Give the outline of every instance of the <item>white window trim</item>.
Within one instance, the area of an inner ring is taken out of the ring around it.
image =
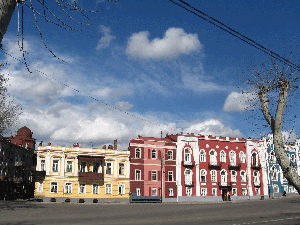
[[[168,171],[168,181],[174,181],[174,176],[173,171]],[[171,175],[172,176],[172,180],[169,180],[169,176]]]
[[[173,188],[169,188],[169,196],[174,196],[174,189]]]
[[[72,183],[70,182],[66,182],[64,185],[64,193],[66,194],[72,194],[73,190]],[[66,186],[67,188],[66,184],[72,184],[70,185],[71,189],[71,192],[69,193],[67,193],[66,189],[67,190]]]
[[[141,196],[141,189],[140,188],[136,188],[136,192],[137,196]]]
[[[141,156],[142,152],[140,148],[136,148],[135,151],[135,158],[137,159],[141,159]],[[137,150],[139,150],[139,157],[136,157]]]
[[[66,165],[65,172],[68,173],[73,173],[74,171],[74,165],[73,167],[74,163],[73,160],[68,160],[66,161]],[[71,172],[67,172],[68,164],[68,162],[71,162],[72,168]]]
[[[60,171],[60,159],[54,158],[53,157],[52,164],[52,168],[51,169],[52,173],[59,173]],[[53,171],[54,161],[58,161],[57,166],[57,171]]]
[[[216,188],[212,188],[212,196],[214,196],[218,196],[218,189]],[[216,194],[214,195],[214,193],[213,191],[214,189]]]
[[[58,193],[58,182],[56,181],[52,181],[54,182],[50,182],[50,193]],[[56,192],[52,192],[52,183],[56,183]]]
[[[141,177],[141,170],[137,169],[135,171],[135,180],[137,181],[141,181],[142,180]],[[137,171],[139,171],[139,179],[137,179]]]
[[[38,186],[37,189],[37,193],[42,193],[43,191],[43,182],[39,182],[41,181],[37,182]]]
[[[108,161],[107,163],[106,161],[105,168],[105,174],[107,175],[113,175],[114,174],[113,169],[113,161]],[[111,173],[109,174],[107,172],[107,166],[108,168],[107,164],[110,163],[111,165]]]
[[[152,187],[152,196],[158,196],[157,187]],[[154,195],[154,191],[155,189],[155,193]]]
[[[200,154],[200,162],[206,162],[206,151],[203,149],[201,149],[200,152],[199,156]],[[201,152],[204,152],[204,154],[201,154]],[[202,159],[201,156],[205,157]]]
[[[173,160],[173,151],[171,150],[170,149],[167,153],[168,160]],[[171,152],[171,158],[169,158],[169,152]]]
[[[121,195],[125,195],[125,184],[118,184],[118,194]],[[122,192],[123,193],[119,193],[119,189],[121,186],[122,188],[121,187]]]
[[[86,194],[86,184],[84,183],[79,183],[78,188],[78,194]],[[80,185],[83,184],[84,184],[84,193],[81,193],[80,190]]]
[[[93,183],[92,186],[92,194],[99,194],[99,184],[97,183]],[[97,185],[97,193],[94,193],[94,185]]]
[[[119,171],[120,172],[119,170],[118,173],[118,175],[125,176],[126,174],[126,163],[124,162],[119,162],[118,165],[119,167],[118,168],[120,169],[120,164],[123,164],[124,168],[123,166],[124,170],[123,168],[124,173],[123,174],[121,173],[120,175]]]
[[[158,174],[157,170],[152,170],[151,173],[151,180],[153,181],[157,181],[158,179]],[[155,174],[155,178],[157,179],[153,179],[153,175]]]
[[[201,196],[207,196],[207,188],[201,188]]]
[[[112,194],[112,184],[110,183],[106,183],[105,186],[105,194]],[[110,192],[107,192],[107,185],[110,185],[110,190],[109,188]]]

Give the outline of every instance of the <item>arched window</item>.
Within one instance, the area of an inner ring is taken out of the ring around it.
[[[272,163],[276,163],[275,153],[273,150],[270,155],[270,162]]]
[[[212,165],[216,165],[217,163],[217,152],[216,154],[215,150],[211,150],[210,153],[210,164]]]
[[[234,151],[230,151],[229,155],[230,153],[230,164],[232,165],[236,165],[236,153]]]
[[[245,171],[241,171],[240,173],[241,177],[241,182],[246,182],[246,172]]]
[[[191,162],[192,161],[191,156],[191,150],[189,149],[185,149],[184,154],[184,161],[187,162]]]
[[[252,165],[254,166],[258,166],[257,154],[258,153],[254,152],[252,154]]]
[[[152,151],[152,159],[156,159],[157,157],[157,152],[154,148]]]
[[[173,151],[169,150],[171,151],[168,151],[168,160],[173,160]]]
[[[225,163],[226,161],[226,155],[225,151],[222,150],[220,153],[220,162],[221,162]]]
[[[254,179],[254,183],[255,185],[259,185],[260,183],[259,178],[260,176],[259,171],[255,170],[253,173]]]
[[[206,162],[206,154],[205,150],[202,149],[200,152],[200,162]]]
[[[226,170],[222,170],[220,173],[221,177],[221,184],[227,184],[227,171]]]
[[[240,152],[239,155],[239,162],[241,163],[245,163],[245,156],[244,152]]]
[[[191,185],[192,183],[192,171],[190,169],[186,169],[184,173],[185,175],[185,184],[187,185]]]
[[[291,162],[293,163],[297,162],[295,160],[295,155],[293,153],[291,156]]]
[[[234,170],[232,170],[231,173],[231,182],[237,182],[237,172]]]
[[[270,176],[272,181],[277,181],[278,179],[278,175],[277,170],[275,166],[273,166],[270,171]]]
[[[206,177],[207,173],[206,170],[202,169],[200,172],[200,178],[201,182],[206,182]]]
[[[217,182],[217,171],[216,170],[212,170],[211,173],[211,181],[213,182]]]

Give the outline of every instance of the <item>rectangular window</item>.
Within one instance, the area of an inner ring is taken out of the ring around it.
[[[45,171],[45,160],[41,160],[40,163],[40,171]]]
[[[140,188],[136,188],[136,192],[137,196],[140,196],[141,195],[141,191]]]
[[[65,193],[67,194],[71,194],[72,192],[72,183],[65,183]]]
[[[82,161],[80,163],[80,172],[87,172],[87,163]]]
[[[236,196],[237,194],[237,189],[236,188],[232,188],[232,196]]]
[[[57,182],[51,182],[51,187],[50,192],[53,193],[58,193],[58,186]]]
[[[105,193],[108,194],[112,194],[112,184],[106,184]]]
[[[66,170],[67,173],[72,173],[73,171],[73,161],[67,161]]]
[[[100,168],[100,162],[93,162],[93,172],[96,173],[101,173]]]
[[[136,170],[135,173],[135,180],[141,180],[141,170]]]
[[[140,159],[141,157],[141,150],[139,149],[134,150],[136,151],[135,154],[136,152],[135,157],[136,158]]]
[[[157,196],[157,189],[158,188],[154,187],[152,189],[152,196]]]
[[[59,162],[59,160],[53,160],[52,168],[52,172],[58,172]]]
[[[245,196],[247,195],[247,189],[246,188],[242,188],[242,195]]]
[[[119,175],[125,175],[125,163],[119,163]]]
[[[157,179],[157,171],[152,171],[152,180],[156,181]]]
[[[125,193],[125,184],[119,184],[118,187],[118,194],[120,195],[124,195]]]
[[[174,196],[174,193],[173,188],[169,188],[169,196]]]
[[[86,184],[80,183],[79,186],[79,194],[85,194],[86,192]]]
[[[168,153],[168,160],[173,160],[173,151],[168,151],[167,155]]]
[[[43,182],[41,181],[38,182],[37,193],[42,193],[43,191]]]
[[[201,196],[207,196],[207,188],[201,188]]]
[[[173,181],[173,171],[168,171],[168,181]]]
[[[93,190],[93,194],[99,194],[99,185],[97,184],[93,184],[92,189],[93,187],[92,192]]]
[[[187,196],[191,196],[192,194],[192,188],[191,187],[187,187],[186,190],[186,194]]]
[[[157,157],[157,152],[154,148],[152,151],[152,159],[156,159]]]
[[[212,194],[213,196],[217,196],[217,188],[212,188]]]
[[[260,188],[255,188],[255,193],[256,195],[260,195]]]
[[[107,162],[106,165],[106,174],[111,175],[112,173],[112,163],[111,162]]]

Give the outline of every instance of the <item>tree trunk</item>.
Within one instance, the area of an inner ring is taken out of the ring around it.
[[[2,48],[2,43],[3,37],[6,32],[12,16],[16,6],[17,0],[1,0],[0,5],[0,48]]]

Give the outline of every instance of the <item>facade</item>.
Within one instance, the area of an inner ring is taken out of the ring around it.
[[[268,193],[267,184],[266,168],[264,146],[262,141],[249,140],[243,139],[224,137],[218,137],[189,134],[177,134],[175,135],[168,135],[164,138],[152,138],[139,136],[138,138],[130,141],[131,163],[130,191],[138,196],[153,196],[158,195],[162,196],[163,202],[204,201],[224,201],[229,200],[229,194],[232,200],[237,199],[260,198]],[[162,154],[163,158],[156,158],[155,152]]]
[[[117,143],[115,139],[114,147],[110,144],[107,150],[105,145],[101,149],[93,148],[81,148],[77,143],[72,147],[68,147],[52,146],[50,142],[47,146],[39,146],[37,152],[37,170],[46,172],[45,178],[38,180],[35,184],[35,197],[44,201],[75,202],[128,202],[129,198],[129,151],[123,151],[117,150]]]
[[[30,129],[26,127],[21,127],[18,131],[16,136],[8,138],[0,137],[0,199],[17,199],[21,198],[26,199],[34,197],[34,183],[35,175],[34,171],[36,164],[36,156],[34,152],[35,144],[35,140],[32,136],[32,133]]]
[[[276,158],[273,141],[273,136],[270,132],[265,140],[267,145],[267,159],[268,157],[267,163],[268,185],[268,189],[269,197],[280,196],[282,195],[284,191],[289,195],[290,194],[298,194],[298,193],[292,185],[289,185],[288,181],[284,178],[282,170]],[[289,156],[291,165],[297,170],[299,176],[300,174],[299,151],[300,141],[298,138],[295,143],[291,144],[286,144],[285,147],[285,151],[288,156]]]

